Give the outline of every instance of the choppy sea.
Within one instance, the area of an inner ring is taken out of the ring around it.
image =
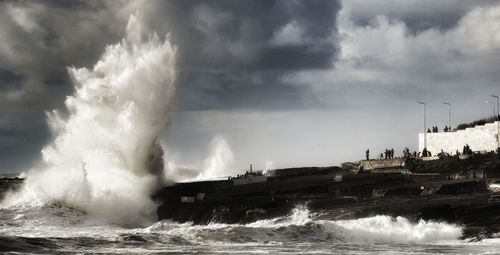
[[[145,254],[365,254],[369,253],[384,254],[399,254],[403,253],[420,254],[495,254],[500,253],[500,238],[477,240],[462,240],[462,227],[444,223],[423,221],[411,222],[401,217],[378,216],[353,220],[342,220],[336,221],[320,220],[304,206],[298,206],[288,216],[268,220],[264,220],[245,225],[212,223],[207,225],[194,225],[190,223],[178,223],[170,221],[160,221],[145,227],[107,225],[89,220],[84,213],[58,204],[36,207],[14,207],[0,210],[0,252],[15,254],[62,254],[66,253]]]

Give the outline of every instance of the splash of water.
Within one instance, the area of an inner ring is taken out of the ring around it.
[[[42,150],[43,164],[27,173],[26,183],[22,191],[11,196],[4,202],[4,206],[40,205],[56,201],[86,211],[91,218],[113,223],[145,223],[154,216],[154,205],[149,196],[156,184],[157,176],[162,170],[162,150],[157,140],[160,133],[168,121],[168,115],[175,92],[175,62],[176,48],[170,44],[168,37],[162,41],[155,33],[147,34],[138,19],[132,15],[127,25],[126,36],[121,42],[107,47],[100,59],[92,69],[82,68],[67,68],[75,89],[74,94],[65,100],[67,115],[55,110],[48,114],[48,124],[55,139]]]
[[[271,219],[260,220],[252,223],[247,224],[246,226],[254,228],[261,228],[280,227],[284,227],[292,225],[304,225],[312,221],[312,217],[314,216],[310,211],[305,204],[299,204],[291,211],[290,215],[283,217],[279,217]]]
[[[269,171],[274,170],[275,166],[274,168],[274,162],[270,160],[269,160],[265,162],[265,167],[263,171],[263,174],[267,174]]]
[[[231,174],[231,165],[233,161],[234,157],[231,149],[229,145],[225,139],[221,136],[215,136],[210,143],[209,148],[209,153],[204,163],[203,170],[198,176],[197,179],[199,180],[214,179],[224,177]]]

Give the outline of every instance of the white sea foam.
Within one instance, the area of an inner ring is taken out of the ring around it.
[[[458,240],[462,234],[462,229],[458,226],[450,224],[421,220],[417,223],[413,223],[402,217],[393,218],[388,216],[380,215],[372,217],[353,220],[337,221],[319,221],[318,223],[324,226],[329,231],[336,234],[341,239],[347,241],[364,242],[387,243],[423,243],[427,244],[453,240]]]
[[[400,217],[378,216],[353,220],[335,221],[316,219],[317,215],[311,214],[304,205],[298,207],[288,216],[246,224],[232,224],[214,223],[206,225],[196,225],[165,220],[153,224],[146,228],[130,228],[111,225],[90,224],[81,220],[83,212],[60,205],[54,204],[36,208],[32,207],[3,209],[0,215],[0,237],[24,237],[47,238],[49,243],[56,238],[61,238],[62,242],[93,242],[86,252],[130,252],[136,253],[164,251],[188,251],[196,253],[203,249],[210,254],[224,250],[228,253],[249,252],[256,248],[269,253],[282,252],[300,254],[311,252],[327,253],[332,250],[342,253],[346,252],[359,251],[382,253],[386,252],[407,253],[437,253],[444,252],[456,254],[467,254],[474,253],[493,254],[499,246],[498,238],[479,240],[481,241],[460,240],[460,228],[454,225],[425,221],[414,223]],[[69,250],[75,249],[71,245]]]
[[[296,206],[292,211],[291,214],[285,217],[279,217],[271,219],[265,220],[261,220],[251,223],[245,225],[249,227],[260,228],[271,228],[287,226],[294,225],[304,225],[312,221],[311,217],[313,216],[309,210],[306,205],[301,204]]]
[[[56,201],[86,211],[92,220],[125,224],[147,222],[154,217],[154,205],[150,198],[150,194],[157,181],[156,175],[161,171],[161,149],[157,140],[160,133],[167,123],[175,91],[175,49],[168,40],[162,40],[154,33],[148,34],[136,17],[131,15],[127,27],[126,38],[117,44],[108,46],[100,59],[93,68],[68,68],[69,73],[74,85],[74,93],[65,100],[66,113],[55,110],[48,113],[48,123],[54,137],[53,141],[42,150],[43,164],[26,173],[26,181],[22,191],[8,197],[2,207],[25,205],[39,206]]]
[[[413,223],[403,217],[393,217],[381,215],[367,218],[363,218],[352,220],[341,220],[337,221],[321,220],[313,220],[314,216],[310,212],[305,206],[302,205],[295,208],[289,216],[282,218],[277,218],[270,220],[263,220],[248,224],[248,227],[270,228],[296,226],[304,226],[313,225],[312,230],[321,238],[329,234],[337,239],[350,242],[367,242],[390,243],[426,243],[426,244],[453,240],[457,240],[462,236],[462,231],[461,227],[451,224],[420,220],[418,223]]]
[[[494,192],[496,192],[500,191],[500,184],[498,183],[494,183],[489,185],[489,189]]]
[[[245,225],[235,224],[222,224],[218,223],[206,225],[193,225],[189,223],[181,224],[169,221],[159,222],[146,229],[147,233],[158,232],[166,234],[180,236],[190,241],[204,243],[253,243],[272,242],[276,243],[293,241],[308,242],[361,243],[398,244],[432,244],[451,243],[458,244],[464,242],[459,240],[462,234],[462,229],[458,226],[451,224],[428,221],[421,221],[413,223],[402,217],[395,218],[382,215],[366,218],[334,221],[326,220],[314,220],[315,216],[304,206],[302,205],[295,208],[290,215],[267,220],[262,220]]]

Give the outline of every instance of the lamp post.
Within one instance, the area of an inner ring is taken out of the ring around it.
[[[426,138],[427,134],[426,136],[427,131],[426,124],[426,103],[424,102],[419,102],[421,101],[417,102],[418,103],[422,105],[423,105],[424,109],[423,107],[424,110],[423,115],[424,113],[423,117],[425,118],[423,118],[424,130],[424,148],[426,148],[427,147],[426,142]]]
[[[497,103],[497,109],[495,117],[496,120],[499,120],[500,110],[500,100],[499,96],[493,95],[489,95],[492,97],[496,99]]]
[[[495,118],[497,121],[497,133],[496,137],[497,143],[497,151],[499,147],[500,149],[500,100],[499,96],[495,95],[489,95],[492,97],[496,99],[497,103],[497,114],[496,112]]]
[[[448,125],[449,125],[449,129],[451,129],[451,103],[447,102],[443,102],[443,104],[448,105],[448,111],[449,115],[448,113],[449,117],[448,115],[449,118]]]
[[[496,107],[494,102],[487,100],[489,101],[485,101],[487,102],[485,103],[492,104],[493,108],[493,116],[495,119],[496,113]]]

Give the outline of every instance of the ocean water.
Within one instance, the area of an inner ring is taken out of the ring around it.
[[[402,253],[421,254],[496,254],[500,251],[500,239],[461,240],[461,227],[449,224],[423,221],[412,223],[401,217],[378,216],[353,220],[339,221],[316,220],[317,216],[303,206],[298,206],[288,216],[268,220],[264,220],[244,225],[212,223],[207,225],[194,225],[190,223],[178,223],[166,220],[152,223],[148,226],[121,226],[96,222],[80,211],[66,207],[60,204],[52,204],[39,207],[21,207],[5,208],[0,211],[0,252],[41,254],[74,253],[149,254],[309,254],[398,254]]]

